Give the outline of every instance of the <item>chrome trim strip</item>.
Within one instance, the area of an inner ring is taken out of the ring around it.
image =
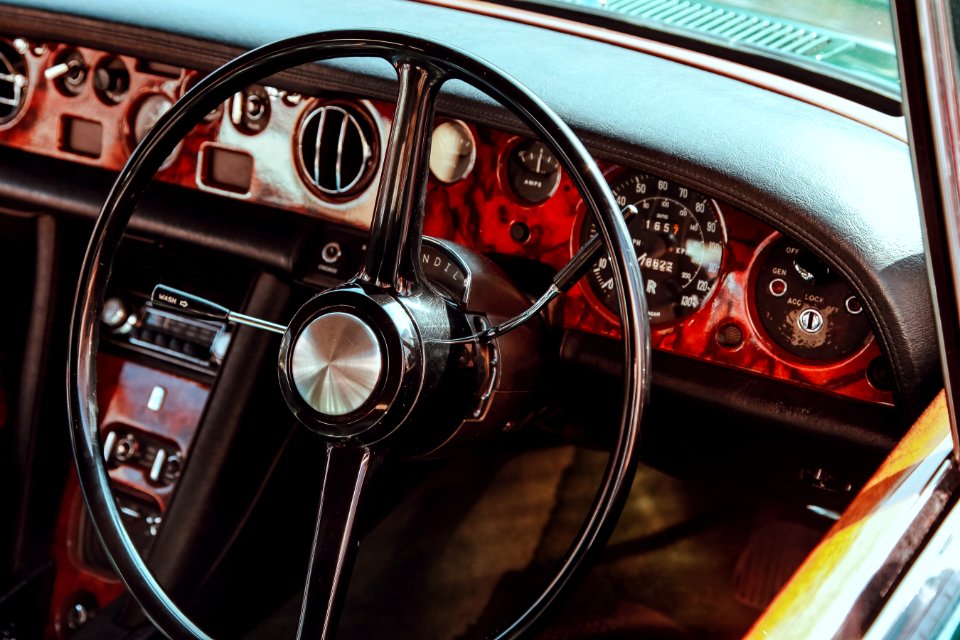
[[[314,159],[313,167],[314,171],[314,183],[319,185],[320,156],[321,142],[326,122],[327,113],[327,109],[322,108],[310,116],[305,122],[304,127],[319,113],[320,115],[320,120],[315,140]]]
[[[929,103],[931,127],[943,213],[943,225],[949,250],[949,260],[955,281],[960,274],[960,176],[956,173],[960,162],[960,97],[957,80],[958,65],[949,4],[943,0],[918,0],[916,4],[921,54]],[[950,369],[960,365],[945,357],[941,359],[944,372],[944,382],[955,458],[960,457],[960,438],[957,427],[957,413]],[[954,328],[960,318],[940,318],[938,309],[938,336],[941,352],[945,349],[942,334],[946,325]],[[955,303],[960,310],[960,288],[954,290]],[[949,292],[937,292],[934,285],[934,296],[949,295]]]
[[[865,636],[865,640],[886,640],[940,638],[954,633],[960,625],[960,506],[954,506],[891,596],[875,622]]]

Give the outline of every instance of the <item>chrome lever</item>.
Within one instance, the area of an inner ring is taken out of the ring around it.
[[[468,344],[475,341],[488,342],[513,330],[526,323],[553,300],[569,290],[590,268],[602,255],[604,248],[603,237],[598,233],[590,238],[577,253],[555,276],[547,291],[526,310],[514,317],[484,331],[469,336],[436,341],[442,344]],[[624,207],[621,212],[627,225],[640,213],[634,205],[630,204]]]
[[[71,70],[71,66],[67,63],[61,63],[51,66],[44,70],[44,77],[48,80],[53,80],[62,76]]]
[[[184,315],[202,320],[225,321],[282,335],[286,333],[286,326],[232,311],[225,307],[207,299],[160,284],[154,287],[151,297],[152,304],[156,307],[171,310]]]

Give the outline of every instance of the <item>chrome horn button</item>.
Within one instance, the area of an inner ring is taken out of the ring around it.
[[[341,312],[330,312],[312,319],[298,336],[292,350],[291,371],[295,387],[304,402],[319,413],[330,416],[344,416],[355,412],[367,402],[377,387],[384,369],[383,355],[378,337],[368,324],[353,314]]]

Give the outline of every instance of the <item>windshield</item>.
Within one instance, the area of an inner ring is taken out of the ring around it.
[[[536,5],[569,8],[585,17],[604,18],[621,23],[689,36],[730,49],[773,57],[899,99],[900,89],[889,0],[700,0],[536,0]]]

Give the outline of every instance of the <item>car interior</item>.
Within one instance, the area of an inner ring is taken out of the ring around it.
[[[427,0],[130,3],[5,0],[0,5],[0,262],[6,275],[0,356],[0,638],[153,638],[195,624],[213,637],[469,638],[532,632],[543,638],[731,638],[746,634],[942,388],[939,348],[909,145],[900,101],[860,86],[821,85],[774,65],[640,32],[621,32],[522,2]],[[148,604],[157,584],[181,610],[167,622]],[[311,589],[329,598],[325,615],[308,612]]]

